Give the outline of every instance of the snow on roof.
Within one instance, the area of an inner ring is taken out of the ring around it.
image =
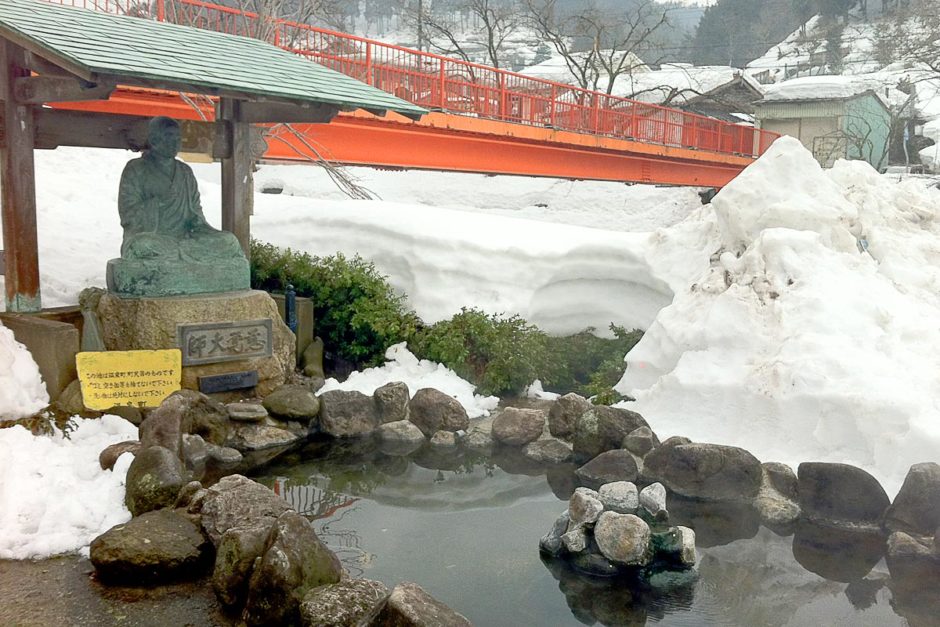
[[[842,100],[854,97],[870,91],[874,92],[883,103],[888,104],[888,98],[883,91],[888,88],[883,77],[833,75],[811,76],[794,79],[765,87],[764,102],[810,100]]]

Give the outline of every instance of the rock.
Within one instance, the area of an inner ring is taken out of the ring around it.
[[[246,422],[255,423],[262,422],[269,416],[268,412],[262,404],[254,403],[229,403],[226,406],[230,420],[237,422]]]
[[[556,519],[551,530],[540,539],[539,546],[541,551],[553,556],[557,556],[562,553],[565,548],[562,537],[567,531],[570,521],[567,510]]]
[[[660,441],[654,432],[648,426],[643,426],[629,433],[624,439],[621,446],[642,458],[650,451],[654,448],[660,445]]]
[[[195,577],[200,575],[205,565],[208,543],[196,524],[174,511],[166,509],[144,513],[128,522],[113,527],[93,541],[90,548],[90,559],[102,580],[118,582],[123,585],[166,581],[182,577]]]
[[[187,508],[199,491],[204,490],[201,483],[198,481],[191,481],[180,489],[173,507],[176,508]]]
[[[139,408],[130,406],[114,406],[104,411],[103,413],[118,416],[123,418],[135,426],[139,426],[143,420],[143,414]]]
[[[298,622],[300,603],[311,589],[321,585],[337,583],[341,578],[342,570],[339,560],[319,539],[309,521],[299,514],[291,511],[281,514],[276,520],[262,555],[256,562],[251,576],[243,618],[248,625],[272,625]]]
[[[431,446],[438,449],[454,449],[457,445],[457,440],[454,432],[446,431],[437,431],[432,437],[430,441]]]
[[[184,399],[181,407],[183,432],[201,436],[206,442],[218,445],[224,445],[227,439],[230,426],[228,411],[224,405],[199,392],[187,389],[183,389],[170,396]]]
[[[206,443],[201,436],[190,434],[183,434],[180,455],[186,469],[190,471],[199,470],[203,469],[209,457],[208,451]]]
[[[380,425],[377,432],[383,451],[392,451],[388,454],[405,456],[415,451],[425,444],[426,440],[424,435],[419,428],[408,420],[401,420]]]
[[[306,386],[286,384],[281,386],[264,398],[263,407],[272,415],[283,420],[297,421],[306,424],[313,422],[320,411],[320,400]]]
[[[628,410],[603,406],[594,406],[578,418],[572,440],[576,457],[583,459],[592,459],[603,452],[620,448],[625,437],[639,428],[649,426],[640,414]]]
[[[890,531],[903,531],[910,534],[923,535],[932,535],[940,526],[940,464],[930,462],[912,465],[898,494],[886,514],[884,524],[885,528]]]
[[[301,624],[305,627],[355,627],[370,625],[384,606],[389,596],[389,592],[386,586],[380,582],[363,579],[347,579],[337,583],[320,586],[309,591],[303,599],[300,608]]]
[[[304,350],[301,356],[300,366],[304,376],[316,379],[324,379],[323,357],[324,351],[324,341],[317,336]]]
[[[693,443],[681,443],[677,440],[675,444],[664,443],[647,454],[644,460],[644,478],[652,482],[658,481],[670,490],[684,496],[705,500],[727,501],[748,500],[756,495],[761,485],[763,473],[760,462],[746,450],[735,447],[711,444]]]
[[[254,423],[237,423],[234,427],[228,445],[242,453],[271,449],[290,446],[300,440],[300,436],[285,429]]]
[[[242,461],[243,455],[236,449],[229,447],[222,447],[207,442],[206,448],[209,459],[219,465],[224,466],[233,466]]]
[[[79,380],[75,379],[65,387],[59,395],[55,402],[55,406],[62,412],[70,416],[82,415],[90,411],[85,407]]]
[[[373,623],[371,627],[470,627],[471,623],[464,617],[432,597],[415,583],[403,582],[393,588],[386,604],[379,616]]]
[[[127,452],[136,456],[141,447],[141,443],[136,440],[130,440],[117,443],[107,447],[99,454],[99,464],[102,470],[112,470],[118,458],[123,454]]]
[[[596,491],[583,487],[576,490],[569,500],[569,507],[568,511],[570,520],[572,525],[577,525],[594,523],[605,508]]]
[[[666,492],[665,488],[662,484],[657,482],[646,486],[639,494],[639,503],[642,510],[650,516],[653,521],[664,522],[668,520],[668,513],[666,509]]]
[[[602,555],[589,551],[585,551],[572,556],[570,563],[576,571],[595,577],[612,577],[622,574],[622,568],[613,563]],[[617,621],[608,624],[631,624]]]
[[[694,566],[696,559],[695,534],[692,529],[682,526],[675,526],[663,532],[655,532],[651,534],[651,544],[654,555],[657,559],[664,559],[688,567]]]
[[[456,431],[469,429],[469,420],[466,411],[456,399],[433,388],[424,388],[416,392],[410,403],[409,409],[410,413],[409,420],[421,429],[425,436],[430,437],[439,430]]]
[[[492,425],[494,418],[492,415],[487,417],[479,418],[472,420],[465,436],[462,441],[463,446],[468,450],[487,454],[491,452],[494,445],[492,434]]]
[[[560,536],[561,543],[568,552],[573,553],[579,553],[585,551],[589,545],[589,541],[585,526],[580,524],[576,525],[569,523],[569,530]]]
[[[221,479],[218,483],[208,489],[202,508],[202,527],[213,544],[218,546],[225,531],[231,528],[247,525],[271,525],[283,513],[290,510],[289,505],[268,488],[241,475],[231,475]]]
[[[885,512],[890,504],[887,494],[875,478],[862,469],[845,464],[818,462],[800,463],[797,471],[798,479],[799,504],[805,515],[812,521],[829,523],[838,526],[880,526]]]
[[[639,504],[639,499],[637,487],[634,483],[627,481],[618,481],[616,482],[607,483],[599,487],[598,494],[599,498],[603,505],[605,511],[612,511],[623,514],[635,514]]]
[[[331,390],[320,395],[320,430],[334,437],[361,437],[371,434],[379,425],[378,413],[373,399],[357,391]]]
[[[523,449],[523,454],[528,458],[539,463],[552,464],[558,464],[566,462],[570,460],[572,456],[572,446],[566,442],[552,437],[547,438],[542,438],[528,444]]]
[[[249,581],[256,561],[263,553],[275,521],[271,518],[264,518],[257,524],[252,524],[251,520],[242,521],[245,526],[228,528],[222,535],[217,548],[215,563],[212,575],[212,584],[217,596],[222,604],[230,608],[242,607],[247,598]]]
[[[137,516],[146,512],[165,507],[171,507],[175,502],[180,490],[185,483],[182,465],[179,457],[167,449],[159,446],[152,446],[142,450],[138,453],[128,469],[125,483],[126,487],[125,503],[132,515]]]
[[[790,466],[779,462],[766,462],[761,465],[765,474],[764,482],[769,481],[770,486],[784,498],[794,501],[798,501],[798,480],[796,474]]]
[[[651,533],[648,524],[637,516],[629,514],[619,514],[615,512],[603,512],[597,522],[594,529],[594,538],[602,555],[612,562],[630,566],[643,566],[650,562],[650,543]]]
[[[165,448],[175,455],[180,454],[183,433],[189,433],[192,424],[183,424],[183,412],[186,405],[186,399],[181,396],[174,394],[163,401],[160,406],[151,411],[141,424],[139,428],[140,441],[143,448],[158,446]]]
[[[906,588],[919,587],[935,585],[940,582],[940,556],[931,547],[932,539],[916,537],[901,531],[891,533],[887,542],[886,561],[892,578]]]
[[[607,483],[622,481],[636,482],[638,473],[637,464],[632,454],[624,449],[615,449],[599,454],[593,459],[576,470],[575,474],[582,483],[588,487],[597,488]]]
[[[372,393],[379,417],[380,423],[387,423],[408,420],[409,414],[410,391],[406,383],[400,382],[392,382],[378,388]]]
[[[507,407],[493,420],[492,435],[494,440],[508,446],[520,447],[536,440],[542,435],[545,424],[545,414],[540,410]]]
[[[801,509],[795,501],[781,493],[776,486],[783,485],[787,492],[795,495],[797,491],[795,485],[791,484],[787,475],[782,469],[773,467],[769,469],[765,463],[762,468],[763,475],[762,484],[754,503],[763,524],[773,530],[787,531],[797,521],[801,514]],[[796,476],[789,467],[783,466],[788,470],[795,484]]]
[[[181,324],[205,324],[217,322],[252,321],[268,318],[272,321],[272,356],[190,366],[183,366],[181,386],[191,390],[198,390],[198,377],[241,371],[258,370],[259,384],[249,393],[263,398],[284,382],[288,373],[294,371],[296,340],[279,314],[274,300],[266,292],[251,290],[242,291],[181,298],[122,298],[113,294],[104,294],[98,302],[97,314],[102,323],[103,339],[108,350],[165,349],[178,348],[177,326]],[[198,431],[207,442],[222,443]]]
[[[569,437],[574,431],[577,420],[584,413],[593,407],[590,401],[574,393],[569,393],[558,398],[552,406],[549,412],[548,423],[551,435],[558,437]]]

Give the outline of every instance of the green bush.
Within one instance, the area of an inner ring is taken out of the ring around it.
[[[251,247],[251,280],[253,288],[270,291],[282,291],[291,283],[299,296],[309,297],[313,300],[316,332],[324,341],[327,357],[333,362],[343,360],[358,368],[380,364],[384,361],[384,353],[389,346],[404,341],[409,341],[420,324],[418,317],[405,306],[404,297],[396,293],[374,265],[358,256],[348,258],[339,253],[325,257],[316,257],[289,249],[283,250],[269,244],[253,241]]]
[[[558,368],[561,377],[547,385],[546,389],[561,393],[575,392],[586,397],[593,397],[596,404],[611,404],[623,399],[613,388],[623,375],[625,368],[624,357],[642,337],[642,331],[636,329],[628,331],[623,327],[611,324],[610,328],[615,338],[600,338],[592,334],[593,328],[571,336],[549,338],[549,347],[552,354],[557,356],[560,361]]]
[[[480,394],[519,393],[536,378],[553,380],[556,375],[547,335],[518,316],[489,315],[477,309],[463,309],[450,320],[439,322],[425,329],[414,338],[412,349],[418,357],[442,363],[476,385]]]

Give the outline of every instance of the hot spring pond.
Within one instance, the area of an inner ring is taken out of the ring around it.
[[[292,506],[312,519],[322,540],[336,552],[351,575],[383,581],[390,587],[401,581],[413,581],[481,627],[662,624],[667,625],[938,625],[936,597],[899,589],[890,579],[883,557],[883,543],[841,538],[805,526],[775,532],[761,526],[755,515],[745,508],[711,507],[669,499],[671,522],[695,529],[699,562],[693,572],[655,575],[650,581],[593,578],[576,573],[564,564],[540,557],[537,542],[567,505],[566,501],[576,486],[573,466],[542,468],[519,456],[472,457],[423,451],[406,458],[385,455],[369,442],[343,446],[327,443],[313,443],[268,468],[257,478],[288,500]]]

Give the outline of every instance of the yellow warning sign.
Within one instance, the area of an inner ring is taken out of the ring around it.
[[[116,406],[156,407],[167,397],[181,388],[181,353],[179,349],[159,350],[83,352],[77,354],[76,363],[85,407],[101,411]]]

